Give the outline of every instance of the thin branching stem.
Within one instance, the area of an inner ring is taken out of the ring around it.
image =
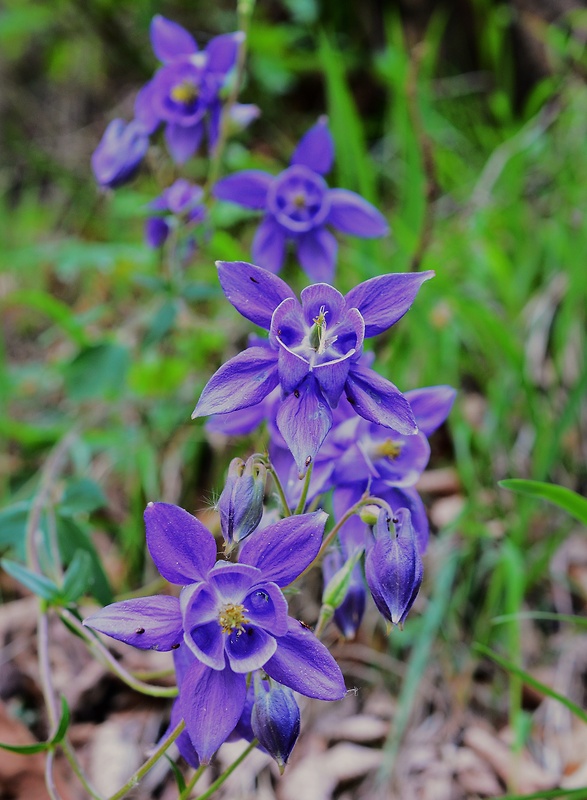
[[[185,728],[185,723],[182,719],[170,734],[157,748],[147,761],[133,774],[119,791],[109,797],[108,800],[120,800],[137,785],[140,781],[147,773],[165,753],[171,745],[179,736]]]
[[[82,637],[90,649],[102,664],[108,668],[130,687],[143,694],[155,697],[176,697],[178,693],[177,687],[165,687],[148,684],[138,679],[121,666],[96,636],[83,626],[76,616],[66,609],[60,609],[59,614],[63,622],[73,628]]]
[[[213,782],[207,790],[201,795],[196,798],[196,800],[207,800],[227,779],[232,773],[252,751],[258,744],[258,739],[254,739],[238,758],[221,774],[217,780]],[[113,797],[109,800],[115,800]]]
[[[179,796],[178,800],[189,800],[190,795],[204,771],[206,770],[207,766],[206,764],[201,764],[192,777],[184,789]]]
[[[301,494],[298,504],[294,512],[295,515],[302,514],[305,508],[310,485],[313,468],[313,463],[310,463],[305,476]]]
[[[284,516],[291,516],[292,514],[288,504],[287,497],[280,479],[274,467],[270,461],[267,467],[269,472],[270,472],[282,505]]]

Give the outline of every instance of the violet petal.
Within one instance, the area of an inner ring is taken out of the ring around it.
[[[225,363],[211,378],[203,390],[192,417],[205,416],[210,414],[225,413],[255,405],[265,398],[278,385],[277,354],[265,348],[251,346]]]
[[[290,618],[288,634],[277,639],[278,646],[275,654],[263,667],[268,675],[282,684],[306,696],[323,700],[337,700],[343,698],[346,692],[343,676],[336,662],[327,649],[313,634],[298,621]]]
[[[214,670],[197,661],[187,673],[183,682],[180,693],[180,708],[189,734],[196,751],[203,762],[208,764],[212,756],[233,730],[237,723],[244,707],[246,692],[246,678],[244,674],[237,674],[228,668],[221,670]]]
[[[329,194],[331,205],[327,221],[339,230],[344,233],[365,238],[374,238],[384,236],[389,233],[389,226],[384,216],[370,203],[354,192],[344,189],[330,189]]]
[[[298,236],[296,246],[298,259],[302,268],[313,282],[330,282],[334,276],[338,247],[336,239],[332,233],[323,227],[319,227]]]
[[[287,517],[258,531],[246,540],[242,546],[239,557],[240,563],[250,564],[260,569],[265,580],[273,582],[280,586],[285,586],[292,582],[315,558],[321,546],[324,529],[328,516],[323,510],[311,513]]]
[[[225,34],[215,37],[211,40],[206,47],[207,60],[206,67],[207,72],[223,76],[235,65],[238,53],[238,49],[244,39],[244,35],[241,31],[236,33]]]
[[[269,273],[266,269],[244,262],[227,262],[217,261],[219,281],[226,297],[242,316],[265,329],[270,330],[272,316],[274,311],[284,299],[295,296],[289,286],[280,278]]]
[[[189,32],[182,26],[160,15],[155,15],[151,21],[150,32],[151,43],[156,56],[161,62],[166,63],[182,57],[192,55],[198,51],[197,44]]]
[[[254,261],[269,272],[276,273],[281,270],[285,258],[286,234],[282,226],[271,216],[266,216],[262,221],[255,234],[252,245],[252,256]]]
[[[171,583],[182,585],[203,580],[215,562],[217,549],[214,537],[200,521],[183,509],[174,505],[160,502],[149,503],[144,513],[147,545],[152,558],[161,575]]]
[[[413,390],[404,394],[411,406],[419,428],[426,436],[430,436],[446,419],[453,405],[456,395],[456,390],[446,385],[442,385]]]
[[[377,276],[366,281],[353,288],[346,296],[347,307],[356,307],[361,313],[365,321],[365,337],[371,337],[377,335],[388,329],[400,319],[410,308],[422,284],[434,276],[433,270],[419,273],[395,273]]]
[[[292,454],[301,475],[305,472],[310,464],[315,458],[320,447],[332,425],[332,412],[319,387],[314,377],[311,373],[282,403],[277,414],[277,426]]]
[[[218,199],[238,204],[247,208],[259,210],[264,209],[266,204],[268,189],[273,180],[273,175],[260,170],[245,170],[233,174],[217,182],[213,189],[213,195]]]
[[[121,641],[143,650],[151,649],[169,651],[182,641],[182,622],[179,601],[176,597],[162,595],[158,596],[145,597],[122,601],[107,606],[84,620],[84,625]]]
[[[169,152],[176,163],[182,164],[194,155],[199,146],[203,135],[204,129],[203,123],[200,121],[193,125],[187,126],[171,123],[167,124],[165,131],[165,138]]]
[[[230,666],[236,673],[247,673],[253,670],[261,668],[275,652],[277,648],[277,640],[261,628],[251,625],[246,625],[241,629],[233,630],[226,639],[225,647]]]
[[[371,422],[388,427],[407,435],[417,433],[417,426],[409,404],[402,393],[390,382],[380,376],[372,370],[353,363],[351,367],[345,387],[347,397],[358,414]]]
[[[322,116],[314,126],[307,131],[298,144],[291,158],[291,164],[300,164],[319,174],[324,175],[331,170],[334,158],[334,143],[328,125],[328,117]]]

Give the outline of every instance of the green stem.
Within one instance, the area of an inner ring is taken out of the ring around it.
[[[192,777],[184,789],[179,796],[178,800],[188,800],[192,790],[207,767],[207,764],[201,764]]]
[[[124,797],[127,793],[133,789],[169,748],[171,745],[179,736],[185,728],[185,723],[182,719],[171,733],[159,746],[151,756],[128,780],[120,790],[108,798],[108,800],[119,800]]]
[[[67,739],[65,739],[60,745],[69,763],[72,770],[89,796],[90,796],[95,800],[102,800],[102,796],[93,788],[80,765],[77,759],[75,752]]]
[[[257,745],[259,740],[254,739],[238,758],[221,774],[217,780],[213,782],[207,790],[201,795],[195,800],[207,800],[227,779],[232,773]],[[116,800],[116,798],[110,798],[110,800]]]
[[[94,634],[89,632],[68,609],[59,609],[59,615],[66,625],[74,628],[76,632],[80,635],[99,660],[130,687],[143,694],[155,697],[176,697],[178,693],[177,687],[161,687],[148,684],[136,678],[123,667],[116,660]]]
[[[247,36],[250,19],[252,15],[254,6],[254,0],[240,0],[237,4],[238,25],[239,31],[245,34],[239,48],[236,69],[236,74],[234,82],[222,112],[219,135],[210,163],[210,168],[204,191],[204,198],[208,200],[212,188],[218,179],[223,155],[228,137],[230,122],[230,111],[238,97],[243,81],[247,50]]]
[[[281,482],[271,462],[268,462],[267,468],[271,475],[277,491],[279,495],[283,510],[285,516],[291,516],[292,513],[289,507],[286,495]]]
[[[317,555],[314,559],[299,575],[295,582],[310,571],[313,567],[319,564],[329,546],[333,541],[346,521],[347,521],[363,507],[367,505],[376,505],[386,509],[391,516],[393,516],[393,512],[387,503],[380,498],[364,495],[361,499],[346,512],[336,524],[324,540]]]
[[[311,477],[313,470],[313,463],[310,463],[305,476],[304,483],[301,494],[300,499],[296,508],[293,515],[298,515],[303,513],[305,508],[307,498],[310,485]]]

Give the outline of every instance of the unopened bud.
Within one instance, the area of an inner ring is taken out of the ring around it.
[[[260,744],[276,761],[282,773],[299,735],[300,729],[300,712],[292,690],[272,680],[265,681],[255,674],[255,700],[251,717],[251,723],[253,731]]]
[[[368,505],[362,507],[359,513],[360,518],[363,522],[371,527],[375,525],[378,519],[380,508],[376,505]]]
[[[373,598],[379,610],[385,618],[395,625],[402,626],[417,595],[423,578],[423,566],[413,529],[409,510],[401,509],[396,512],[394,519],[390,520],[386,509],[381,509],[375,530],[376,541],[367,554],[365,564],[366,579]]]
[[[233,459],[230,464],[226,483],[217,505],[220,516],[222,533],[228,549],[232,548],[234,544],[240,542],[255,530],[262,518],[266,476],[266,468],[255,456],[251,456],[246,462],[239,458]]]

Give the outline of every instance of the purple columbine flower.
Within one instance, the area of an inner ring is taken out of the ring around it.
[[[213,193],[219,199],[233,202],[248,208],[263,211],[265,215],[253,241],[252,252],[253,262],[277,274],[283,265],[287,241],[293,241],[301,266],[313,281],[330,281],[333,277],[337,253],[337,241],[326,226],[330,225],[344,233],[366,238],[385,236],[389,230],[388,224],[381,213],[356,193],[343,189],[330,189],[323,178],[331,169],[334,157],[334,146],[327,122],[324,116],[303,137],[295,150],[289,167],[276,176],[260,170],[248,170],[236,173],[221,180],[214,186]]]
[[[333,424],[333,412],[344,394],[360,417],[407,435],[417,433],[417,426],[409,403],[397,388],[361,362],[364,338],[382,333],[400,319],[410,307],[422,283],[433,276],[433,272],[381,275],[360,284],[344,296],[329,284],[315,284],[303,289],[299,303],[289,286],[278,277],[259,267],[241,262],[218,262],[219,279],[226,297],[242,315],[269,332],[268,343],[250,347],[223,365],[208,382],[193,413],[193,417],[230,412],[259,404],[279,384],[283,396],[277,412],[277,425],[302,474],[309,466]]]
[[[239,563],[216,561],[216,545],[213,535],[194,517],[182,509],[164,502],[148,505],[144,514],[148,549],[161,575],[170,582],[182,586],[180,597],[160,596],[132,599],[110,605],[85,620],[85,625],[141,649],[183,650],[182,672],[178,677],[179,698],[176,715],[184,719],[191,742],[199,759],[206,763],[235,728],[244,708],[247,690],[247,674],[261,668],[269,676],[285,686],[313,698],[335,700],[344,697],[345,689],[340,669],[326,648],[301,624],[287,615],[287,603],[280,588],[289,584],[311,563],[318,553],[327,516],[324,512],[289,517],[258,531],[246,540],[240,552]]]
[[[134,121],[127,124],[121,119],[115,119],[110,122],[98,146],[92,155],[91,164],[97,182],[102,187],[115,188],[131,180],[137,171],[148,149],[149,143],[148,134],[140,123]]]
[[[221,109],[220,93],[228,74],[235,64],[239,48],[244,36],[241,32],[223,35],[213,38],[204,50],[200,51],[193,37],[180,25],[156,14],[151,23],[151,41],[155,54],[163,64],[152,79],[138,94],[135,105],[135,117],[152,133],[162,122],[165,126],[165,138],[172,157],[177,163],[183,163],[195,153],[201,141],[207,123],[209,145],[213,148],[218,137]]]
[[[251,713],[251,726],[254,734],[262,748],[269,753],[276,762],[282,774],[300,733],[300,712],[292,690],[272,680],[262,680],[258,672],[254,674],[255,699]]]
[[[178,179],[159,196],[149,203],[148,207],[150,211],[156,212],[157,216],[150,217],[145,224],[145,237],[147,245],[155,249],[161,247],[166,241],[173,226],[181,222],[194,225],[204,220],[206,216],[206,208],[202,205],[203,193],[202,188],[183,179]]]
[[[374,531],[376,539],[375,544],[368,550],[365,561],[366,580],[376,605],[383,616],[395,625],[402,626],[414,602],[422,583],[423,571],[422,561],[411,523],[410,512],[404,508],[396,511],[393,520],[390,520],[386,509],[381,509]]]

